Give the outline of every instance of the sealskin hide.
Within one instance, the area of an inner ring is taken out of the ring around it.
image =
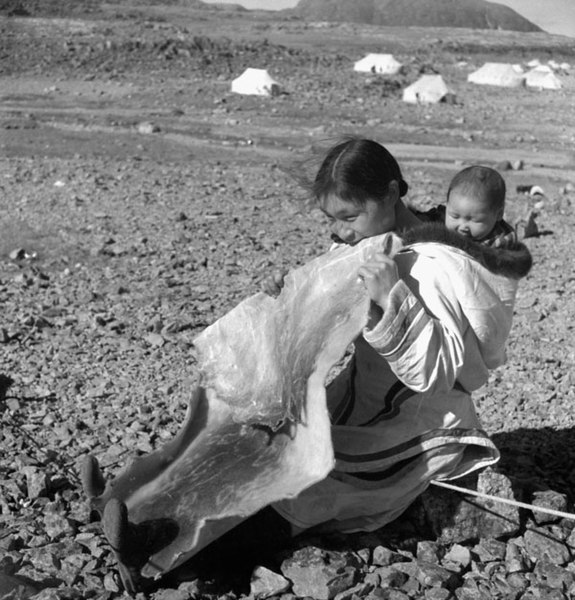
[[[151,556],[140,572],[145,577],[158,576],[178,566],[239,522],[270,503],[295,496],[306,488],[327,476],[334,466],[329,417],[326,405],[325,382],[329,372],[364,326],[368,317],[369,298],[357,275],[360,265],[378,250],[393,254],[402,244],[392,233],[364,240],[354,247],[341,247],[323,255],[287,275],[283,291],[276,300],[262,293],[250,297],[199,335],[195,341],[199,356],[201,384],[192,394],[185,423],[176,437],[160,449],[136,460],[108,484],[103,494],[91,501],[100,512],[112,497],[126,503],[130,522],[138,524],[146,522],[165,523],[170,534],[164,546]]]

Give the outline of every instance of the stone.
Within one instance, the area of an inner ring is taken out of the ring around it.
[[[505,171],[512,170],[513,167],[511,162],[508,160],[503,160],[495,164],[494,168],[499,171]]]
[[[519,159],[512,162],[512,168],[513,170],[518,171],[523,170],[524,166],[524,161],[520,159]]]
[[[540,582],[554,589],[564,590],[570,588],[575,582],[575,573],[572,572],[563,567],[553,564],[545,555],[544,558],[538,561],[535,566],[534,572],[537,576]]]
[[[27,254],[24,248],[16,248],[12,250],[11,250],[9,254],[10,261],[11,260],[16,261],[25,259]]]
[[[452,593],[448,590],[444,588],[432,588],[424,591],[424,600],[450,600],[453,598]]]
[[[534,492],[531,505],[558,511],[566,512],[568,507],[568,500],[566,495],[552,490],[547,490],[543,491],[538,491]],[[533,520],[539,525],[558,522],[562,517],[555,515],[540,511],[533,510]]]
[[[511,573],[506,578],[507,583],[514,589],[522,591],[528,588],[530,584],[529,581],[525,575],[520,573]]]
[[[295,551],[292,556],[284,560],[281,565],[281,573],[292,582],[294,595],[302,597],[312,597],[318,600],[330,600],[338,594],[350,588],[355,584],[356,568],[360,566],[357,558],[350,553],[328,551],[312,546],[308,546]]]
[[[48,536],[53,540],[59,539],[67,535],[75,535],[75,528],[72,522],[63,513],[47,511],[45,514],[44,519],[45,531]]]
[[[406,562],[408,559],[404,556],[383,546],[377,546],[373,549],[372,558],[372,564],[379,566],[388,566],[394,563],[399,562]]]
[[[504,560],[506,553],[506,544],[501,541],[493,539],[482,539],[473,549],[474,554],[476,554],[481,562],[486,563],[493,561],[499,561]]]
[[[537,561],[541,559],[545,556],[553,563],[557,565],[564,565],[570,561],[571,557],[571,553],[567,544],[561,541],[551,538],[548,531],[544,528],[533,527],[526,531],[523,537],[526,553],[532,560]]]
[[[137,131],[141,134],[151,134],[156,133],[160,131],[160,127],[153,123],[145,121],[146,122],[140,122],[137,126]]]
[[[364,582],[362,582],[336,595],[334,600],[355,600],[358,598],[364,598],[371,592],[372,592],[375,586]]]
[[[34,466],[25,466],[20,470],[25,474],[27,487],[27,494],[29,499],[36,499],[46,495],[48,489],[49,479],[44,470]]]
[[[459,579],[455,573],[437,564],[425,562],[426,561],[418,561],[418,568],[416,574],[417,579],[423,587],[443,587],[449,589],[454,589]]]
[[[162,589],[155,593],[154,594],[154,600],[189,600],[191,595],[184,590],[179,589],[175,589],[165,588],[167,589]]]
[[[485,597],[477,582],[473,579],[467,579],[462,586],[455,590],[454,594],[457,600],[485,600]]]
[[[408,578],[407,574],[391,566],[384,566],[375,570],[373,574],[377,575],[379,579],[379,585],[382,587],[388,587],[397,588],[402,586]]]
[[[14,576],[1,572],[0,573],[0,598],[28,598],[38,593],[40,589],[33,581],[18,576]]]
[[[500,503],[495,500],[463,497],[457,493],[431,486],[421,497],[430,524],[440,543],[462,543],[484,538],[497,538],[513,536],[519,531],[520,523],[519,510],[516,506]],[[513,489],[509,478],[488,468],[478,475],[469,476],[458,481],[458,485],[494,496],[514,501]]]
[[[458,544],[454,544],[448,551],[444,556],[442,562],[443,566],[445,566],[445,563],[454,563],[466,567],[471,563],[471,553],[469,548],[462,546]]]
[[[252,573],[250,581],[250,595],[257,599],[262,599],[278,595],[289,590],[291,583],[286,578],[279,574],[274,572],[263,566],[257,566]]]
[[[509,573],[526,572],[530,570],[532,565],[531,561],[514,542],[511,541],[506,544],[505,557],[505,561],[506,571]]]
[[[438,563],[440,559],[440,555],[443,553],[441,546],[437,542],[429,541],[422,541],[417,543],[416,556],[419,561],[423,561],[435,563]]]

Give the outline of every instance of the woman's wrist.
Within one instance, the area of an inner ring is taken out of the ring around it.
[[[381,319],[384,313],[383,309],[375,301],[371,301],[369,310],[368,321],[366,325],[367,329],[373,329]]]

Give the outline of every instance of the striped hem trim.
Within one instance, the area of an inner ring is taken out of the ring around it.
[[[370,470],[376,468],[385,468],[403,460],[408,459],[427,450],[449,444],[472,445],[494,447],[490,439],[484,431],[477,429],[444,429],[431,431],[396,446],[375,452],[358,454],[350,454],[335,450],[336,469],[342,471],[353,472]]]
[[[384,408],[366,422],[359,425],[360,427],[365,426],[371,426],[381,421],[394,418],[399,414],[401,405],[408,399],[417,394],[418,393],[406,387],[402,382],[397,381],[387,393],[384,399]]]

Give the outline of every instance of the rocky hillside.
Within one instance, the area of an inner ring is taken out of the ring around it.
[[[0,16],[59,17],[101,14],[105,8],[111,9],[115,8],[138,9],[144,9],[148,7],[158,7],[163,8],[180,7],[188,10],[238,12],[246,12],[245,8],[238,4],[211,4],[205,3],[200,0],[139,0],[135,2],[124,0],[108,0],[104,2],[100,0],[0,0]]]
[[[542,31],[539,27],[526,19],[513,10],[505,6],[483,0],[356,0],[352,2],[344,0],[301,0],[293,11],[296,15],[306,20],[353,22],[392,26],[459,27],[478,29],[501,29],[517,31]]]

